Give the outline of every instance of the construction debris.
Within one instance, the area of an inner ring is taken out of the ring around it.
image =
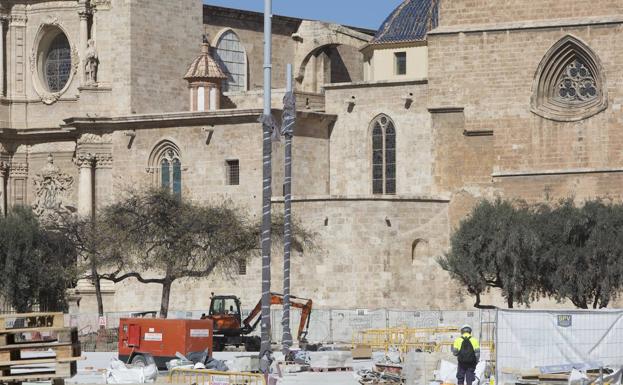
[[[158,376],[158,370],[156,364],[152,363],[146,366],[132,365],[127,365],[115,358],[113,358],[110,363],[109,367],[106,371],[105,376],[105,380],[107,384],[136,384],[151,383],[155,382]]]
[[[399,375],[390,373],[386,373],[365,369],[357,371],[355,378],[363,385],[381,385],[398,384],[402,384],[404,379]]]
[[[318,370],[322,369],[326,370],[335,369],[346,369],[350,368],[352,371],[352,353],[349,351],[324,351],[322,352],[313,352],[309,354],[310,358],[310,366],[312,370]]]

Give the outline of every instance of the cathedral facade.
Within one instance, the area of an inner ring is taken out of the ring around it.
[[[623,40],[623,4],[618,0],[597,0],[587,4],[569,0],[516,0],[511,4],[498,0],[404,0],[377,31],[305,19],[273,16],[273,114],[280,117],[287,64],[293,64],[297,117],[293,146],[293,213],[303,226],[316,234],[317,249],[293,256],[292,293],[313,299],[320,308],[442,309],[472,306],[435,260],[447,250],[452,230],[478,201],[498,196],[541,202],[571,196],[578,200],[599,197],[620,199],[623,174]],[[129,187],[165,186],[184,199],[196,201],[231,200],[257,218],[261,213],[262,133],[258,118],[262,112],[263,14],[205,5],[199,0],[1,0],[0,7],[0,208],[4,212],[16,205],[31,205],[39,216],[53,215],[53,210],[69,210],[88,216],[115,200]],[[203,310],[209,306],[209,292],[240,295],[244,304],[253,304],[260,297],[260,258],[241,266],[235,279],[215,274],[208,279],[177,282],[172,289],[171,310]],[[161,287],[129,281],[104,287],[106,311],[158,309]],[[283,210],[283,142],[273,144],[273,211]],[[94,289],[83,281],[73,291],[82,312],[94,311]],[[273,290],[280,291],[282,256],[278,249],[273,254]]]

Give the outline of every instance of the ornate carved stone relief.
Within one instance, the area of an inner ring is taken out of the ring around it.
[[[9,176],[12,177],[27,177],[28,175],[28,164],[24,163],[11,162],[9,165]]]
[[[108,133],[99,135],[91,133],[85,133],[80,136],[77,141],[78,144],[108,144],[112,143],[112,134]]]
[[[48,154],[47,163],[41,171],[37,174],[33,180],[36,198],[33,207],[35,214],[44,222],[57,222],[61,214],[73,212],[73,208],[68,203],[69,196],[72,190],[74,179],[70,176],[65,174],[54,164],[54,160],[52,154]]]
[[[80,153],[74,158],[74,162],[78,167],[83,168],[89,168],[93,166],[95,159],[95,155],[90,153]]]
[[[113,159],[112,154],[106,153],[99,153],[95,155],[96,167],[99,168],[112,168]]]

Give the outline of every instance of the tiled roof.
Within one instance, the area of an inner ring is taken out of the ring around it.
[[[202,53],[193,62],[184,77],[184,79],[188,80],[215,79],[227,79],[227,77],[223,71],[211,55],[211,46],[205,42],[202,47]]]
[[[371,44],[390,43],[394,43],[425,40],[428,31],[438,26],[438,6],[439,0],[404,0],[392,13],[384,22],[371,42]]]

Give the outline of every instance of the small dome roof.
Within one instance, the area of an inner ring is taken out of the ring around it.
[[[439,0],[404,0],[389,16],[384,22],[370,43],[372,44],[405,42],[425,40],[428,32],[432,29],[437,27],[439,10],[438,7]]]
[[[205,79],[227,79],[227,77],[216,61],[211,55],[211,46],[207,43],[203,43],[201,55],[196,58],[190,66],[184,78],[189,81],[197,81]]]

